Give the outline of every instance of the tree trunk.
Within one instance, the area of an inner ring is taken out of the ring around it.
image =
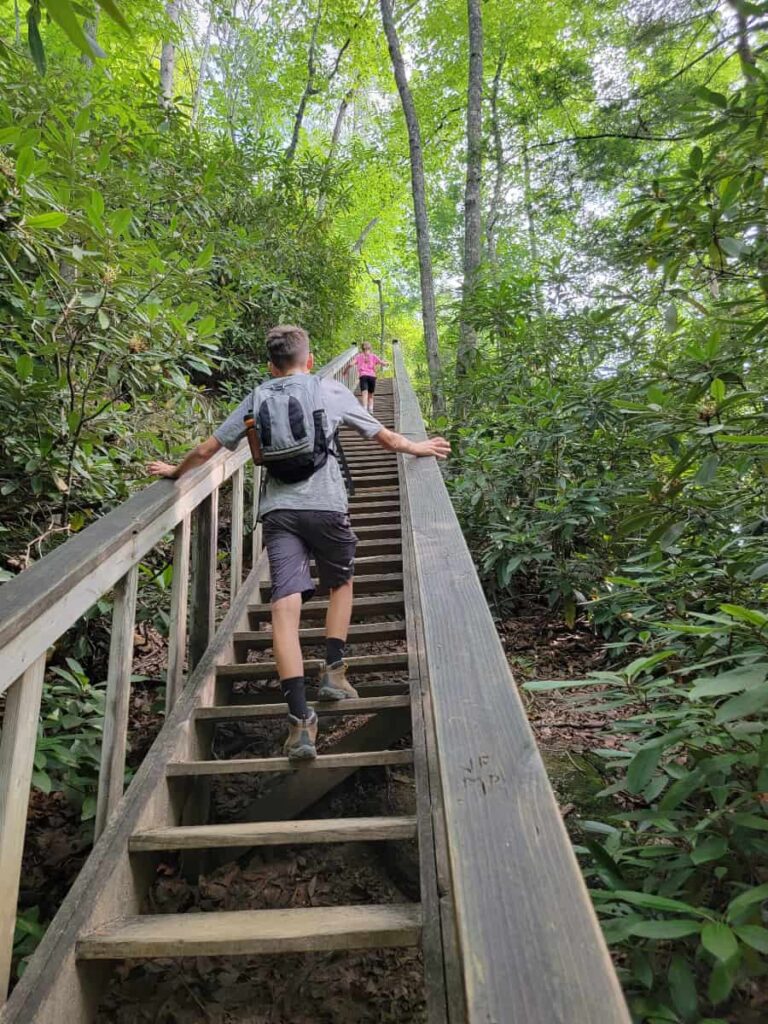
[[[381,14],[396,82],[408,131],[411,176],[420,278],[423,322],[433,415],[438,416],[443,414],[445,409],[442,385],[442,372],[438,337],[430,240],[420,128],[413,98],[410,90],[393,15],[391,0],[380,0]]]
[[[467,165],[464,208],[464,237],[462,311],[459,342],[457,350],[456,372],[458,381],[465,377],[474,359],[478,344],[477,333],[468,323],[464,314],[476,284],[482,257],[482,216],[481,193],[483,147],[482,119],[483,77],[483,32],[481,0],[468,0],[469,62],[467,101]],[[456,403],[457,412],[461,411],[463,403],[459,384]]]
[[[321,187],[325,186],[339,143],[344,120],[348,109],[360,85],[354,84],[345,94],[340,104],[335,121],[330,144],[321,179]],[[323,214],[327,201],[327,195],[323,191],[319,197],[317,211],[319,216]]]
[[[198,119],[202,98],[203,91],[207,76],[207,70],[212,30],[214,18],[214,6],[212,2],[199,65],[198,76],[195,92],[191,117],[191,123],[193,127]]]
[[[359,254],[362,250],[362,248],[368,235],[379,222],[379,217],[375,216],[368,222],[362,230],[357,240],[352,247],[353,251]]]
[[[285,164],[290,164],[294,158],[298,144],[305,111],[310,96],[314,94],[314,84],[316,73],[315,57],[318,31],[322,15],[322,0],[320,0],[311,36],[307,64],[307,81],[296,112],[291,140],[285,154]]]
[[[175,80],[176,46],[173,40],[163,41],[160,63],[160,106],[165,109],[170,109],[173,103]],[[179,16],[180,0],[169,0],[165,9],[166,16],[173,25],[179,25]]]
[[[543,316],[545,311],[539,276],[539,255],[532,195],[531,172],[528,146],[526,138],[522,148],[522,156],[524,195],[524,203],[529,243],[529,253],[534,282],[533,286],[536,311],[539,316]]]
[[[486,249],[488,262],[493,267],[497,267],[496,228],[500,213],[503,194],[504,168],[504,148],[498,112],[498,105],[501,77],[506,58],[506,48],[502,48],[496,66],[490,99],[491,117],[491,127],[493,143],[494,173],[494,182],[492,196],[486,223]]]
[[[728,0],[728,4],[735,14],[738,37],[737,51],[741,61],[742,70],[747,81],[752,81],[757,77],[756,68],[756,57],[750,41],[748,20],[739,3],[734,0]]]

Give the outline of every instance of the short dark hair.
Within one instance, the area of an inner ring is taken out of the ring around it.
[[[303,328],[293,325],[277,325],[268,332],[266,338],[267,355],[270,362],[279,370],[284,370],[300,364],[306,360],[310,351],[310,342],[308,334]]]

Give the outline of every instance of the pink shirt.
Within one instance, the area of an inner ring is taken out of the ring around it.
[[[384,361],[372,352],[361,352],[355,357],[355,361],[359,376],[368,376],[375,377],[378,365],[384,365]]]

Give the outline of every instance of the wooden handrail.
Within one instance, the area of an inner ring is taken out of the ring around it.
[[[421,617],[421,637],[428,676],[439,776],[442,788],[447,849],[467,1022],[519,1022],[532,1024],[630,1024],[627,1008],[584,882],[465,541],[435,459],[405,459],[401,471],[403,498],[412,531],[413,559]],[[421,412],[398,345],[394,355],[401,431],[415,440],[426,436]]]

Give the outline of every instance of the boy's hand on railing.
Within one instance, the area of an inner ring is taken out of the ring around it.
[[[426,457],[433,456],[439,459],[443,460],[447,458],[451,452],[451,447],[449,442],[443,437],[435,437],[419,442],[414,443],[414,449],[411,453],[418,457]]]
[[[147,467],[147,471],[150,475],[172,479],[176,478],[177,466],[160,461],[151,461]]]

